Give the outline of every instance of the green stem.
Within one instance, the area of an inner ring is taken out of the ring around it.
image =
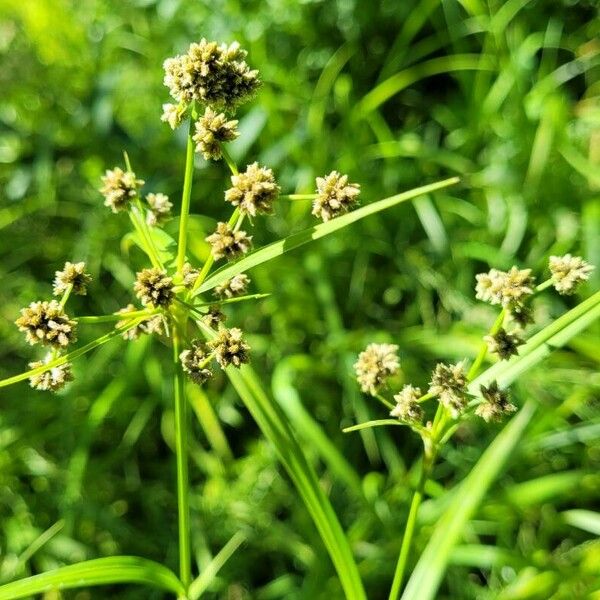
[[[401,590],[412,543],[418,511],[423,498],[424,488],[433,464],[434,458],[433,456],[428,460],[424,457],[421,467],[421,471],[417,488],[413,496],[407,521],[404,535],[391,589],[389,596],[389,600],[397,600]]]
[[[239,172],[237,166],[235,162],[229,153],[224,144],[220,144],[222,154],[227,164],[233,175],[237,175]]]
[[[467,374],[467,380],[470,381],[476,376],[487,354],[488,348],[487,342],[484,341],[481,346],[477,355]],[[488,335],[495,335],[501,328],[507,313],[507,309],[502,309],[495,322],[490,330]]]
[[[138,215],[133,205],[128,212],[131,221],[140,239],[140,243],[143,244],[146,253],[154,267],[162,269],[162,265],[156,254],[152,244],[151,244],[140,220],[140,215]],[[143,222],[143,216],[141,218]]]
[[[281,200],[314,200],[319,194],[283,194],[278,197]]]
[[[179,361],[179,355],[181,351],[181,325],[175,321],[173,328],[173,360],[175,372],[174,385],[175,423],[175,437],[177,473],[178,522],[179,540],[179,566],[180,579],[186,591],[187,591],[191,582],[191,558],[189,508],[188,440],[187,409],[184,387],[184,376]]]
[[[127,321],[134,318],[143,317],[150,317],[160,312],[160,309],[144,309],[146,310],[141,310],[123,313],[115,313],[106,315],[73,317],[78,323],[88,323],[93,324],[109,322]]]
[[[185,262],[187,239],[188,219],[189,215],[192,186],[194,162],[194,150],[193,133],[195,121],[193,115],[190,118],[187,140],[186,153],[186,158],[181,206],[181,210],[179,226],[177,264],[177,271],[181,272]]]
[[[73,289],[73,285],[72,283],[67,286],[67,287],[63,294],[62,299],[61,297],[60,304],[61,308],[64,308],[68,300]]]

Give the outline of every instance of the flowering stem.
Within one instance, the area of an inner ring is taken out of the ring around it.
[[[145,251],[154,267],[161,268],[161,264],[152,246],[149,242],[148,238],[133,207],[128,212],[131,221],[140,239],[140,243],[142,243]]]
[[[144,216],[144,210],[140,198],[136,196],[135,204],[139,214],[140,231],[145,236],[147,244],[151,253],[151,258],[156,265],[162,269],[164,269],[162,262],[159,257],[157,249],[148,224]]]
[[[174,384],[175,436],[177,471],[178,526],[179,536],[179,567],[180,579],[187,592],[191,581],[191,559],[189,509],[189,489],[187,423],[187,405],[185,395],[183,374],[179,360],[179,355],[181,351],[181,325],[176,321],[173,326],[173,362],[175,371]]]
[[[160,309],[146,309],[142,310],[123,313],[115,313],[107,315],[74,317],[74,320],[80,323],[89,323],[91,324],[120,321],[124,321],[139,317],[149,317],[160,312]]]
[[[224,144],[220,144],[221,151],[224,158],[227,164],[233,175],[237,175],[239,172],[236,164],[229,153]]]
[[[476,376],[487,354],[488,348],[487,342],[484,341],[481,346],[479,352],[469,370],[467,376],[467,380],[470,381]],[[504,322],[507,312],[507,311],[504,307],[500,313],[491,328],[488,335],[493,336],[500,330]]]
[[[415,528],[418,511],[423,497],[425,484],[433,466],[435,456],[433,453],[428,459],[425,454],[422,462],[418,485],[413,496],[406,525],[400,552],[389,596],[389,600],[396,600],[399,596],[403,582]]]
[[[60,301],[60,304],[61,308],[64,308],[68,300],[73,289],[73,284],[71,283],[66,288]]]
[[[188,219],[189,215],[194,163],[194,143],[192,138],[195,120],[193,107],[192,114],[190,118],[187,138],[185,170],[184,175],[184,182],[182,195],[178,242],[177,267],[177,271],[181,272],[185,262],[187,238]]]

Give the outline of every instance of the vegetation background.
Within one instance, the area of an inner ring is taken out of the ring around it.
[[[231,151],[240,164],[257,160],[273,168],[285,191],[312,192],[314,177],[338,169],[362,184],[363,204],[455,173],[464,185],[390,210],[251,272],[255,291],[273,294],[259,303],[239,305],[229,320],[249,333],[255,367],[296,428],[350,534],[371,599],[386,597],[410,500],[411,464],[420,447],[404,427],[342,435],[341,427],[382,414],[379,406],[360,394],[350,369],[357,353],[371,340],[399,343],[405,380],[425,385],[435,360],[472,357],[495,312],[474,300],[474,274],[492,267],[531,266],[541,277],[548,255],[575,252],[600,267],[600,21],[595,0],[412,0],[396,1],[0,0],[0,377],[19,372],[33,356],[13,324],[21,306],[48,295],[53,274],[67,260],[85,260],[96,278],[87,297],[77,299],[79,314],[103,314],[128,303],[138,254],[121,241],[129,223],[107,211],[97,190],[101,173],[119,163],[127,149],[135,171],[155,189],[179,199],[185,139],[160,122],[161,105],[169,97],[162,83],[162,61],[201,37],[242,43],[265,83],[257,98],[241,112],[242,135]],[[172,406],[168,350],[149,338],[127,344],[111,343],[75,365],[76,382],[57,396],[36,392],[23,383],[0,392],[0,581],[84,559],[114,554],[138,554],[176,567],[177,540]],[[516,404],[532,396],[542,405],[501,479],[497,481],[453,556],[440,599],[508,599],[586,598],[600,577],[600,492],[599,331],[597,323],[513,387]],[[248,539],[221,572],[207,597],[268,600],[342,597],[331,564],[302,503],[258,429],[222,375],[206,391],[193,391],[192,502],[194,552],[200,570],[237,530]],[[423,508],[415,550],[422,549],[452,489],[466,474],[501,426],[465,425],[445,455]],[[226,168],[198,160],[191,211],[222,217]],[[309,203],[283,203],[254,232],[262,243],[311,224]],[[65,598],[161,598],[161,594],[132,586],[63,593]],[[549,294],[537,304],[539,327],[578,301]],[[195,216],[190,250],[199,262],[209,253],[203,239],[215,222]],[[316,452],[315,424],[347,462]],[[56,522],[55,535],[33,554],[27,549]],[[583,296],[600,284],[598,268]]]

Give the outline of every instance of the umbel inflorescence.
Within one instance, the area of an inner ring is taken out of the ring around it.
[[[407,384],[394,394],[392,403],[385,397],[390,379],[401,371],[397,345],[371,343],[359,356],[354,366],[356,377],[362,391],[382,401],[390,410],[390,415],[420,434],[427,448],[443,439],[444,421],[457,422],[473,414],[487,421],[496,421],[515,411],[516,407],[510,400],[508,390],[500,388],[497,382],[493,381],[474,390],[470,383],[478,373],[478,369],[488,350],[502,360],[507,360],[519,353],[519,348],[524,342],[524,331],[527,325],[533,323],[532,297],[551,285],[561,294],[573,294],[578,285],[588,279],[593,267],[581,258],[568,254],[562,257],[552,256],[549,261],[550,279],[537,286],[531,270],[512,267],[508,272],[494,269],[476,276],[476,298],[501,307],[501,313],[488,335],[483,338],[484,343],[475,363],[468,369],[465,360],[454,364],[438,363],[431,374],[428,389],[424,395],[419,387]],[[438,413],[433,422],[426,420],[425,402],[438,398]],[[513,323],[510,331],[505,328],[505,322]]]
[[[185,121],[189,122],[188,144],[207,161],[224,160],[231,171],[230,179],[223,192],[223,202],[232,212],[229,218],[218,222],[216,230],[205,237],[211,250],[203,265],[196,267],[186,253],[185,232],[180,232],[176,260],[168,261],[160,254],[155,231],[166,224],[172,216],[173,202],[161,191],[145,190],[145,181],[135,173],[126,154],[125,165],[108,169],[101,178],[99,190],[112,214],[127,213],[135,230],[136,242],[152,262],[137,272],[131,289],[139,302],[138,306],[132,303],[110,315],[82,318],[92,323],[114,320],[116,334],[129,341],[151,334],[169,338],[177,327],[185,330],[186,348],[179,353],[182,370],[196,383],[203,384],[212,377],[211,363],[217,363],[221,368],[238,367],[249,361],[250,348],[242,331],[237,327],[226,328],[222,305],[251,298],[248,292],[251,281],[245,273],[239,273],[213,287],[211,298],[202,298],[199,288],[210,273],[213,262],[235,262],[252,250],[252,236],[248,231],[258,216],[273,214],[281,197],[281,189],[272,170],[254,161],[238,171],[225,146],[240,136],[235,110],[254,96],[261,84],[258,71],[247,65],[245,51],[235,42],[229,45],[203,40],[190,45],[187,51],[164,62],[164,82],[174,102],[163,104],[162,120],[174,129]],[[29,343],[47,346],[52,350],[40,360],[32,362],[31,386],[41,390],[58,391],[73,378],[68,351],[77,338],[78,320],[69,316],[65,307],[71,294],[86,294],[91,278],[82,262],[68,263],[56,275],[52,292],[58,299],[35,302],[23,309],[17,323]],[[324,221],[337,217],[352,209],[358,202],[360,186],[349,182],[348,176],[333,171],[328,175],[316,178],[314,194],[303,195],[313,200],[312,213]],[[382,359],[380,379],[396,368],[384,357],[372,356],[372,360]],[[188,160],[184,190],[192,188],[187,171],[193,172],[193,163]],[[373,390],[381,383],[377,377],[369,385]],[[197,335],[193,336],[190,324],[196,323]],[[185,228],[186,215],[181,215],[180,226]],[[189,205],[182,201],[182,210],[189,210]],[[366,364],[365,378],[371,377]]]

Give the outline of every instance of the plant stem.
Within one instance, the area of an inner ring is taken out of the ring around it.
[[[174,379],[175,437],[177,471],[178,526],[179,536],[179,567],[180,579],[186,591],[187,591],[191,582],[191,559],[189,509],[189,490],[187,422],[187,406],[184,388],[184,377],[179,361],[179,356],[181,349],[181,324],[176,321],[173,325],[173,360],[175,372]]]
[[[188,219],[189,215],[194,163],[194,143],[192,138],[195,121],[193,111],[190,117],[187,139],[186,152],[186,158],[180,217],[178,242],[177,267],[177,271],[181,272],[185,261],[187,238]]]
[[[417,488],[414,493],[411,504],[404,535],[391,589],[389,596],[389,600],[397,600],[401,591],[415,528],[418,511],[423,498],[424,488],[434,461],[434,455],[428,459],[424,456],[421,466],[421,471]]]
[[[488,348],[487,342],[484,341],[481,346],[479,352],[469,370],[467,376],[467,380],[470,381],[476,376],[487,354]],[[499,331],[503,324],[507,311],[506,309],[502,309],[489,332],[489,335],[493,336]]]
[[[221,143],[221,151],[224,158],[227,164],[233,175],[237,175],[239,172],[236,164],[223,143]]]
[[[314,200],[319,194],[285,194],[279,195],[279,200]]]

